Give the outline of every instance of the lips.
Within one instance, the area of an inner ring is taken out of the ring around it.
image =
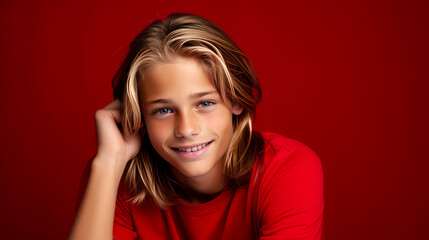
[[[200,149],[205,147],[208,143],[206,143],[190,148],[178,148],[179,151],[184,152],[194,152]]]
[[[196,145],[180,146],[176,148],[172,148],[174,149],[181,152],[194,152],[199,150],[205,147],[211,143],[213,141],[209,141],[211,142],[208,142]]]
[[[213,141],[212,139],[212,141],[204,143],[193,145],[179,146],[175,148],[171,148],[177,153],[183,157],[187,159],[198,159],[206,153],[208,148]]]

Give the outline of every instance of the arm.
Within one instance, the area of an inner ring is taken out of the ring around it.
[[[117,190],[122,172],[118,174],[118,172],[113,165],[103,164],[104,159],[95,157],[92,166],[89,180],[87,188],[73,226],[69,239],[112,239],[113,226],[113,222],[115,206]]]
[[[97,154],[93,161],[87,188],[83,197],[82,201],[69,237],[70,240],[79,239],[112,239],[113,224],[118,186],[127,161],[135,156],[138,152],[141,143],[141,139],[139,135],[123,137],[116,124],[120,122],[121,118],[118,111],[120,104],[119,100],[115,100],[103,109],[96,111],[95,118],[98,145],[97,150]]]

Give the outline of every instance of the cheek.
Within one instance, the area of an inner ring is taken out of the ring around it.
[[[220,137],[226,143],[224,144],[229,144],[232,133],[233,128],[232,125],[232,113],[226,108],[222,108],[206,117],[206,122],[208,127]]]
[[[165,141],[168,137],[170,132],[169,124],[168,121],[153,121],[144,119],[146,120],[145,122],[148,134],[152,144],[155,148],[158,148],[158,146],[162,146]]]

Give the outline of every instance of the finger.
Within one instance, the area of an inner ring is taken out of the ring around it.
[[[119,110],[110,110],[110,112],[116,123],[120,123],[122,122],[122,118],[120,114]]]
[[[95,118],[96,122],[104,122],[103,118],[104,119],[111,119],[113,118],[116,123],[120,123],[122,122],[122,118],[120,113],[119,110],[115,109],[99,109],[101,110],[97,110],[95,114]]]
[[[115,100],[106,105],[103,109],[119,109],[121,105],[121,101],[119,99],[115,99]]]

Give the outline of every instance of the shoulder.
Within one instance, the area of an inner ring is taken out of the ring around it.
[[[312,151],[308,146],[298,141],[280,134],[272,132],[260,132],[260,133],[263,137],[266,144],[281,148],[283,148],[290,151],[296,149],[303,149],[307,150]]]
[[[303,143],[276,133],[268,132],[261,132],[263,137],[265,145],[263,163],[264,161],[264,169],[268,170],[270,168],[274,166],[279,167],[278,165],[286,165],[290,167],[298,164],[305,165],[310,165],[321,168],[321,163],[319,158],[317,154],[309,147]]]
[[[321,162],[317,154],[310,148],[306,145],[296,140],[283,136],[279,134],[266,132],[262,133],[265,143],[265,150],[262,162],[262,175],[260,180],[260,187],[259,191],[260,197],[277,198],[285,198],[300,200],[303,198],[310,198],[314,197],[320,199],[323,195],[323,170]]]
[[[274,236],[282,238],[286,236],[302,239],[318,239],[321,229],[324,204],[323,193],[323,174],[321,162],[315,152],[306,145],[296,140],[279,135],[275,133],[262,133],[265,143],[265,148],[262,172],[257,193],[256,215],[260,224],[260,236]]]

